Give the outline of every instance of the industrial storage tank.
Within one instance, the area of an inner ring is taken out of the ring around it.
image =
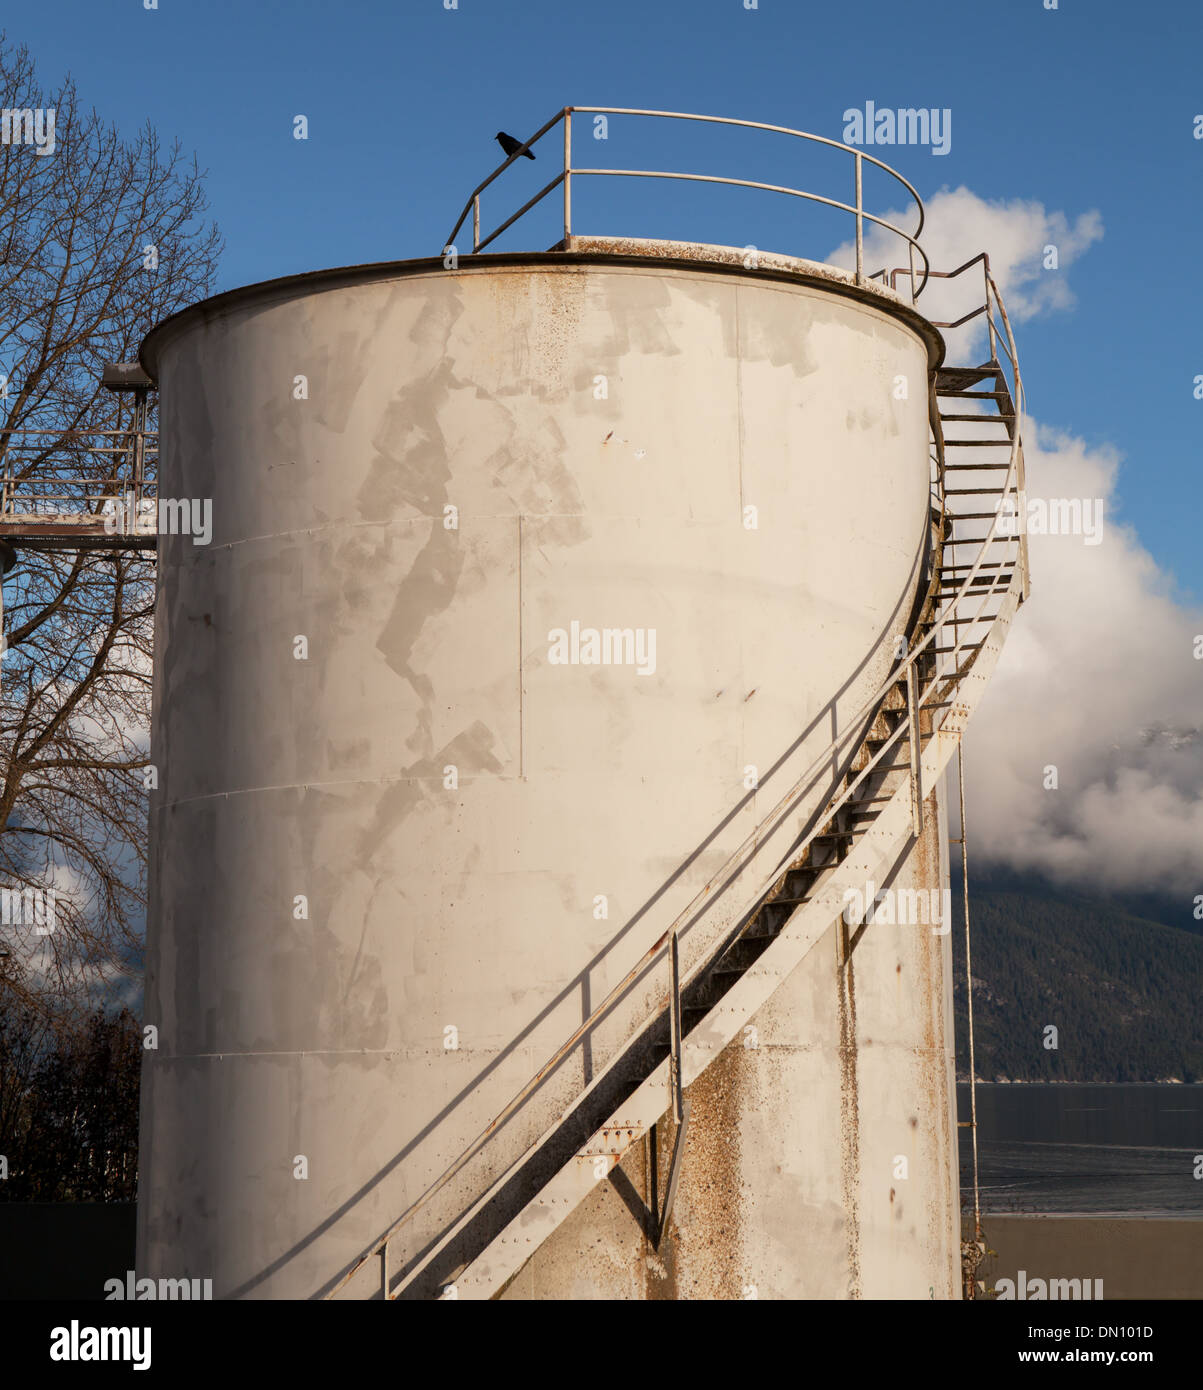
[[[152,332],[141,359],[160,386],[161,497],[212,498],[212,541],[161,536],[155,642],[154,764],[146,1019],[159,1033],[144,1066],[138,1274],[212,1278],[216,1297],[707,1297],[957,1296],[959,1258],[949,936],[924,926],[870,929],[852,955],[837,911],[729,1033],[690,1032],[689,1122],[669,1239],[654,1231],[672,1130],[621,1118],[634,1084],[615,1079],[666,1002],[669,932],[676,929],[682,977],[702,968],[755,908],[847,774],[847,760],[823,761],[896,667],[933,577],[929,385],[943,355],[941,336],[902,294],[830,265],[693,244],[574,238],[552,252],[404,261],[296,276],[216,296]],[[925,785],[922,823],[900,851],[882,841],[882,884],[939,891],[949,882],[942,797]],[[616,1149],[591,1147],[573,1106],[592,1093],[628,1126]],[[576,1165],[588,1195],[544,1197],[538,1225],[527,1206],[554,1174]],[[793,786],[804,788],[775,822],[770,811]]]

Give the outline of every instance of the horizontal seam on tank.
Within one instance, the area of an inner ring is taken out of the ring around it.
[[[153,809],[160,811],[195,802],[267,791],[369,785],[442,781],[443,774],[438,771],[419,776],[405,776],[366,778],[351,778],[326,781],[311,781],[307,783],[266,784],[259,786],[224,790],[163,802]],[[517,775],[487,774],[494,781],[521,781]]]
[[[165,1054],[160,1052],[158,1061],[177,1061],[255,1057],[353,1056],[384,1055],[408,1059],[422,1059],[446,1055],[450,1049],[437,1048],[409,1050],[394,1048],[366,1049],[344,1048],[265,1051],[233,1051],[191,1054]],[[494,1056],[504,1048],[500,1043],[496,1049],[473,1049],[461,1047],[454,1049],[455,1053],[470,1056]]]
[[[277,533],[262,533],[225,542],[215,543],[205,548],[211,551],[232,548],[241,545],[253,544],[261,541],[278,539],[282,537],[310,536],[320,532],[354,529],[364,527],[383,527],[396,525],[400,522],[432,522],[441,521],[442,517],[421,515],[409,518],[392,518],[385,520],[338,521],[317,526],[303,526]]]
[[[262,533],[225,542],[214,542],[204,548],[209,552],[285,537],[310,536],[315,533],[371,527],[392,527],[400,524],[425,522],[442,523],[442,515],[422,515],[408,518],[390,518],[382,520],[346,521],[334,522],[319,526],[302,526],[282,532]],[[477,511],[465,511],[460,507],[458,519],[513,521],[520,515],[526,520],[555,519],[587,519],[605,521],[626,521],[645,522],[662,520],[642,514],[574,511],[507,512],[497,513]],[[717,527],[729,525],[728,518],[716,517],[711,521],[689,518],[690,527],[712,525]]]

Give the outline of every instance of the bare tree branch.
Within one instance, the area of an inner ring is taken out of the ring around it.
[[[140,948],[145,895],[151,646],[154,594],[153,562],[136,553],[24,549],[4,586],[7,645],[0,670],[0,889],[59,889],[55,930],[40,939],[36,965],[0,962],[0,985],[24,1001],[75,998],[82,982],[129,969]],[[211,291],[220,244],[216,227],[206,223],[202,173],[176,146],[165,148],[149,125],[126,140],[93,110],[83,111],[70,78],[53,91],[42,89],[28,51],[0,36],[0,107],[55,110],[56,149],[49,157],[18,143],[0,146],[0,458],[9,478],[53,485],[97,468],[94,442],[70,431],[128,430],[132,419],[126,398],[104,391],[97,382],[105,362],[132,360],[143,336],[156,322]],[[0,937],[11,945],[24,929],[3,925]]]

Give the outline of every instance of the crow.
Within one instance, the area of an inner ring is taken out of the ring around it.
[[[503,131],[500,131],[494,137],[499,143],[507,156],[513,156],[521,147],[523,143]],[[534,160],[536,156],[527,148],[522,151],[525,157]]]

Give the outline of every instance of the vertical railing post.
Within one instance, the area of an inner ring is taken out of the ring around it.
[[[984,290],[984,299],[989,337],[990,356],[988,360],[992,362],[997,361],[997,351],[996,332],[991,311],[991,300],[988,261],[983,256]]]
[[[909,733],[913,831],[916,839],[921,836],[923,825],[923,802],[921,748],[920,713],[915,664],[912,660],[906,672]]]
[[[386,1237],[380,1252],[381,1262],[381,1292],[383,1301],[389,1301],[389,1238]]]
[[[671,1065],[670,1069],[671,1105],[676,1123],[681,1124],[683,1113],[682,1047],[678,937],[675,930],[671,935],[670,952],[670,1047]]]
[[[654,1244],[658,1251],[668,1229],[682,1164],[689,1113],[689,1104],[683,1095],[683,1069],[678,936],[674,929],[670,942],[670,1073],[671,1107],[676,1128],[665,1198],[661,1209]]]
[[[4,465],[3,480],[3,491],[0,497],[0,514],[6,514],[12,509],[11,504],[11,460],[10,443],[11,435],[5,434],[3,461]]]
[[[565,108],[563,118],[564,133],[563,154],[563,215],[565,244],[570,240],[571,232],[571,108]]]
[[[958,774],[961,860],[965,935],[965,947],[971,1117],[970,1122],[972,1142],[974,1205],[974,1241],[982,1241],[980,1198],[978,1142],[976,1116],[976,1087],[975,1052],[970,941],[970,907],[967,877],[967,840],[963,764],[963,733],[958,739]],[[976,1286],[976,1279],[971,1289],[971,1297]]]
[[[1016,417],[1015,426],[1017,438],[1016,451],[1016,479],[1018,498],[1023,500],[1022,523],[1018,540],[1017,557],[1022,574],[1021,600],[1026,601],[1030,593],[1029,572],[1029,557],[1026,522],[1026,490],[1025,469],[1021,437],[1019,433],[1021,421]],[[1014,406],[1018,413],[1020,407],[1017,399]]]
[[[916,281],[915,250],[914,240],[908,242],[909,249],[910,281],[912,304],[913,306],[917,300]]]
[[[473,200],[473,251],[474,253],[479,249],[480,231],[480,199],[478,193]]]
[[[147,401],[147,394],[145,390],[137,390],[135,394],[134,417],[135,434],[134,439],[133,474],[133,516],[125,518],[127,529],[136,531],[138,520],[141,515],[141,506],[145,460],[145,431],[149,413]]]
[[[863,259],[863,217],[862,194],[862,156],[858,151],[855,156],[855,195],[856,217],[856,278],[858,284],[864,284]]]

